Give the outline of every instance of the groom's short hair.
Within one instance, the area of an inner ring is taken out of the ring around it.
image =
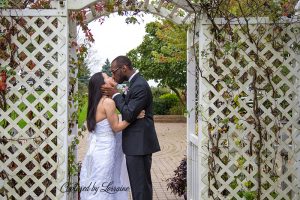
[[[130,60],[127,56],[119,56],[115,58],[112,62],[112,63],[115,62],[116,62],[117,67],[118,66],[121,66],[126,65],[129,69],[133,69],[132,64]]]

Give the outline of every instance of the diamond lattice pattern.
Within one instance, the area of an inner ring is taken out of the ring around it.
[[[19,63],[15,70],[17,74],[9,77],[8,81],[9,91],[7,95],[8,108],[6,112],[1,111],[0,118],[0,128],[1,136],[4,142],[1,146],[1,170],[3,175],[7,176],[4,180],[4,186],[0,197],[5,199],[4,192],[9,199],[25,199],[29,200],[46,199],[60,199],[63,194],[58,191],[62,183],[65,179],[66,174],[66,152],[65,143],[67,134],[66,107],[67,102],[65,98],[67,95],[67,62],[66,58],[67,52],[67,34],[66,17],[25,17],[19,18],[7,17],[4,21],[11,23],[23,22],[17,25],[19,32],[13,36],[12,41],[17,47],[17,62]],[[9,65],[10,60],[7,56],[7,59],[1,60],[1,65]],[[6,29],[4,24],[0,24],[0,30]]]
[[[254,36],[261,37],[257,48],[246,37],[238,25],[232,25],[235,42],[229,45],[237,45],[236,51],[221,48],[226,40],[222,40],[218,43],[211,33],[211,25],[203,24],[202,47],[204,51],[200,60],[200,66],[203,70],[203,75],[209,82],[203,79],[201,89],[204,95],[200,97],[203,129],[201,130],[205,136],[202,147],[207,168],[202,170],[202,180],[205,186],[201,193],[203,199],[244,199],[247,195],[254,196],[258,186],[258,170],[256,149],[255,145],[259,139],[259,135],[254,126],[256,118],[253,113],[253,96],[254,92],[252,85],[254,74],[252,69],[256,69],[256,87],[259,88],[258,94],[259,110],[258,114],[263,128],[262,140],[263,144],[261,151],[261,177],[262,199],[299,199],[299,189],[296,184],[300,181],[296,169],[297,160],[299,149],[299,121],[299,107],[300,51],[299,47],[300,31],[299,23],[295,25],[285,24],[281,28],[277,27],[273,28],[267,24],[260,25],[254,24],[250,25],[250,31]],[[255,54],[259,54],[259,59],[255,59]],[[270,76],[265,76],[268,69]],[[274,40],[270,39],[275,36]]]

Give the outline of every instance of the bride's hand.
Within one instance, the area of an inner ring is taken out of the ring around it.
[[[145,110],[142,110],[138,116],[137,115],[137,119],[141,119],[145,117]]]

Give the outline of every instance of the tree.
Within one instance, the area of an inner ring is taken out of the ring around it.
[[[132,61],[134,66],[143,74],[146,79],[152,79],[160,83],[161,86],[166,86],[173,90],[180,100],[183,105],[185,104],[185,100],[183,100],[180,90],[183,90],[185,95],[186,85],[186,37],[187,27],[183,25],[176,25],[170,21],[164,20],[161,22],[157,21],[146,24],[146,34],[144,37],[143,41],[137,48],[130,51],[127,55]]]
[[[78,89],[82,95],[88,92],[88,84],[91,74],[91,69],[92,69],[98,66],[100,61],[98,58],[97,51],[93,46],[90,46],[90,44],[85,42],[84,44],[81,44],[80,48],[85,48],[84,52],[87,52],[83,54],[78,54],[79,65],[78,68]]]
[[[108,58],[107,58],[104,65],[102,67],[102,72],[107,74],[108,76],[112,76],[112,74],[110,68],[111,63],[110,62]]]
[[[88,69],[88,65],[85,61],[83,64],[79,66],[78,73],[78,88],[79,92],[83,94],[87,93],[88,89],[87,90],[88,84],[88,82],[90,78],[90,74],[91,74],[89,67]]]

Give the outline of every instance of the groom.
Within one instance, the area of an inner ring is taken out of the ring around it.
[[[153,106],[151,89],[145,79],[137,72],[133,68],[131,62],[127,56],[119,56],[112,61],[111,68],[113,79],[120,84],[125,81],[129,81],[129,88],[126,95],[118,93],[117,88],[109,87],[102,88],[106,95],[111,96],[115,102],[118,109],[122,113],[122,118],[131,124],[123,131],[122,138],[122,145],[123,151],[126,156],[126,161],[132,193],[133,200],[152,200],[153,194],[151,175],[152,153],[160,151],[158,140],[154,126],[152,106]],[[141,119],[137,119],[137,117],[142,110],[145,110],[145,117]]]

